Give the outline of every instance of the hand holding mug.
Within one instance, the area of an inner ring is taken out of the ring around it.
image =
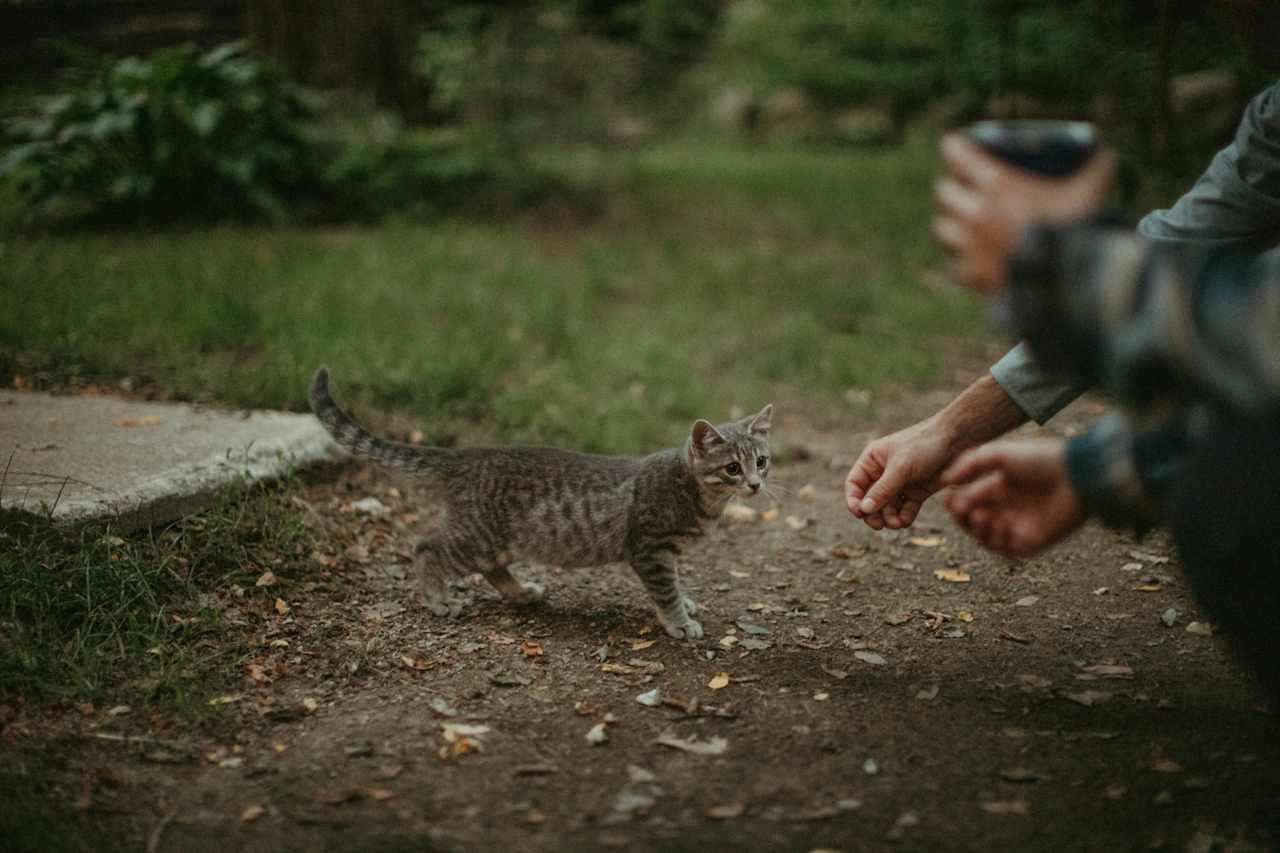
[[[953,257],[953,276],[963,285],[982,294],[996,293],[1006,282],[1008,260],[1029,227],[1038,222],[1063,222],[1094,215],[1102,208],[1112,183],[1116,160],[1110,150],[1093,151],[1093,144],[1079,137],[1027,134],[1028,125],[1041,125],[1045,133],[1063,125],[1080,127],[1081,123],[981,123],[972,127],[967,135],[953,132],[942,140],[942,154],[947,171],[935,184],[936,213],[932,233]]]

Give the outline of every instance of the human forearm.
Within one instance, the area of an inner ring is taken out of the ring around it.
[[[1029,418],[988,372],[975,381],[930,419],[932,427],[938,431],[949,448],[952,455],[999,437],[1026,422]]]

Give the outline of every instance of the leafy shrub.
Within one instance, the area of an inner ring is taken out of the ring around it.
[[[343,146],[326,167],[324,179],[328,194],[323,216],[330,219],[372,221],[391,215],[424,218],[457,211],[476,213],[513,210],[537,199],[548,186],[548,178],[517,156],[491,134],[454,129],[407,131],[390,141],[378,143],[353,143]]]
[[[39,219],[83,219],[120,222],[257,217],[284,218],[295,195],[316,187],[320,151],[312,123],[317,108],[313,98],[287,81],[269,65],[247,53],[242,43],[230,43],[200,54],[191,46],[162,50],[146,58],[92,58],[69,69],[64,92],[41,100],[35,113],[9,122],[6,132],[13,144],[0,162],[0,176],[13,175],[28,209]]]

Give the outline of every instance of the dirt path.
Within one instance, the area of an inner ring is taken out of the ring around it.
[[[855,436],[794,415],[777,429],[792,450],[774,480],[790,491],[776,518],[724,525],[687,555],[692,592],[705,608],[706,641],[672,642],[657,627],[636,580],[623,570],[532,573],[549,588],[547,604],[514,611],[482,589],[465,618],[449,622],[425,615],[410,596],[407,528],[420,510],[410,483],[355,464],[310,487],[298,498],[333,550],[321,559],[315,583],[288,592],[288,612],[248,615],[260,643],[214,737],[180,729],[155,733],[138,714],[88,723],[39,770],[91,849],[204,850],[879,850],[1268,850],[1280,846],[1276,721],[1217,638],[1187,631],[1200,617],[1165,539],[1136,542],[1093,527],[1042,558],[1014,565],[978,551],[932,505],[910,532],[876,534],[851,521],[840,506],[839,485],[851,455],[876,425]],[[944,395],[923,397],[880,411],[877,423],[890,428],[932,408]],[[372,496],[387,514],[363,514],[352,505]],[[1093,416],[1086,404],[1059,429]],[[602,728],[607,741],[593,746],[587,734]],[[713,755],[657,743],[663,738]],[[656,707],[636,700],[657,690]]]

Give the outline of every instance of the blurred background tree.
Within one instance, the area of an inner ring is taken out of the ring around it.
[[[1,72],[14,84],[3,103],[24,119],[8,142],[28,146],[41,108],[11,93],[64,94],[84,87],[83,67],[67,78],[51,73],[68,55],[49,46],[74,41],[109,59],[162,44],[194,43],[207,48],[237,33],[290,78],[328,95],[329,108],[316,115],[311,191],[295,187],[279,206],[246,200],[243,214],[368,219],[398,212],[429,216],[475,200],[478,188],[511,181],[488,210],[540,199],[548,185],[534,174],[529,155],[541,146],[634,145],[676,134],[721,134],[792,144],[898,144],[917,122],[935,128],[984,115],[1071,116],[1095,119],[1153,189],[1181,183],[1229,133],[1245,96],[1264,82],[1243,64],[1225,19],[1208,4],[1189,0],[1137,0],[1119,4],[1093,0],[928,0],[905,4],[878,0],[622,0],[374,0],[185,0],[181,2],[8,0],[0,4]],[[4,169],[33,187],[57,185],[54,159],[9,158]],[[92,128],[96,96],[86,96],[80,110]],[[119,136],[90,134],[88,144],[117,145]],[[203,205],[197,215],[227,216],[224,205]]]

